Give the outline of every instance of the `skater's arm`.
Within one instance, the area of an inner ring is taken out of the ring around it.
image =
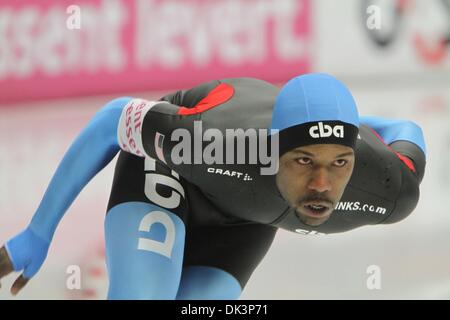
[[[420,191],[419,187],[424,175],[426,160],[426,149],[424,136],[421,128],[414,122],[407,120],[387,119],[379,117],[366,116],[360,118],[360,123],[371,128],[381,141],[395,154],[402,164],[395,173],[398,175],[397,179],[401,182],[398,191],[396,191],[395,210],[380,223],[387,224],[396,223],[403,220],[411,214],[417,206],[420,196]]]
[[[26,229],[16,236],[8,241],[2,249],[0,255],[0,278],[11,272],[11,267],[16,271],[23,271],[23,275],[17,279],[11,292],[16,293],[25,285],[27,280],[37,273],[46,257],[49,245],[59,222],[68,208],[84,187],[91,179],[111,161],[120,149],[117,139],[117,127],[122,111],[131,98],[120,98],[112,101],[99,110],[71,145],[64,156],[51,180],[42,200]]]

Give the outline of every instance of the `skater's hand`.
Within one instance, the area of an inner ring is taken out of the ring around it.
[[[47,255],[49,243],[35,234],[31,229],[27,228],[21,233],[9,240],[0,250],[0,279],[14,271],[23,271],[22,275],[17,278],[11,288],[11,294],[16,295],[38,271],[42,265]]]

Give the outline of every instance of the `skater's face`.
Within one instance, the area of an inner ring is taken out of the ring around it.
[[[303,223],[312,226],[317,226],[322,224],[328,220],[334,208],[343,195],[346,186],[351,176],[354,166],[354,152],[350,147],[334,144],[318,144],[299,147],[286,153],[280,158],[279,169],[276,179],[277,186],[281,194],[291,207],[295,209],[298,216]]]

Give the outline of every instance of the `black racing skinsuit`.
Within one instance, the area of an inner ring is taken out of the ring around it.
[[[201,120],[203,133],[210,128],[218,129],[225,134],[225,129],[270,129],[272,110],[279,89],[266,82],[249,78],[239,78],[209,82],[189,90],[176,92],[162,98],[166,103],[157,104],[145,116],[142,131],[143,144],[147,155],[156,160],[155,173],[178,178],[184,188],[185,200],[178,208],[171,210],[182,218],[186,226],[186,237],[184,265],[200,265],[220,268],[235,276],[243,287],[268,250],[278,228],[305,234],[326,234],[344,232],[364,225],[387,224],[402,220],[412,212],[419,200],[419,185],[423,177],[425,165],[425,156],[419,147],[407,141],[397,141],[388,146],[368,127],[361,124],[355,151],[355,164],[352,176],[340,201],[328,221],[317,227],[312,227],[301,222],[279,193],[275,183],[275,175],[261,175],[261,164],[192,164],[173,164],[170,153],[178,142],[170,139],[174,129],[185,128],[193,135],[194,121]],[[121,151],[117,165],[108,210],[118,204],[129,201],[149,201],[144,192],[146,172],[143,158]],[[156,188],[160,193],[168,195],[177,191],[161,183]],[[411,159],[414,165],[415,173],[400,159],[397,152]],[[204,142],[203,147],[211,143]]]

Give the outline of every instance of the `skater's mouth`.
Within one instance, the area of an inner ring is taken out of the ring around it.
[[[332,208],[332,206],[330,202],[326,201],[309,201],[302,203],[302,213],[303,213],[308,216],[314,218],[323,218],[331,214]]]

